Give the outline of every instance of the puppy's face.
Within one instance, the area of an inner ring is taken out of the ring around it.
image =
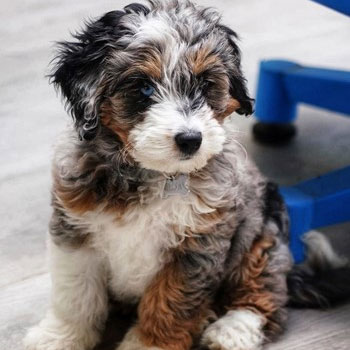
[[[148,7],[138,4],[129,5],[123,12],[117,11],[109,13],[93,24],[83,33],[78,35],[79,43],[64,43],[57,70],[54,74],[54,81],[60,85],[72,108],[80,134],[84,139],[99,138],[99,128],[108,128],[113,131],[126,152],[142,167],[168,173],[182,172],[187,173],[203,167],[212,156],[221,152],[226,137],[222,124],[225,117],[236,110],[243,114],[251,114],[251,101],[247,95],[240,69],[240,59],[234,32],[219,24],[219,18],[214,11],[198,8],[188,2],[183,3],[171,2],[154,2]],[[81,47],[85,54],[83,58]]]
[[[167,27],[153,39],[149,32],[156,29],[157,23],[156,19],[147,20],[138,31],[134,42],[129,44],[126,50],[115,52],[109,60],[108,88],[113,87],[102,106],[101,122],[115,132],[127,147],[130,154],[142,167],[165,172],[190,172],[204,166],[211,157],[221,151],[225,137],[224,131],[221,125],[224,117],[238,107],[240,103],[229,96],[229,79],[224,64],[209,40],[204,40],[197,44],[189,46],[164,31],[172,29]],[[146,42],[137,38],[147,38]]]

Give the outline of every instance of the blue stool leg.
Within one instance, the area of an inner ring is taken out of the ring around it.
[[[288,61],[263,61],[260,65],[258,84],[255,109],[256,118],[261,122],[268,123],[289,123],[295,119],[296,115],[296,103],[289,97],[285,82],[285,76],[292,70],[299,68],[299,65]]]
[[[312,219],[313,201],[312,197],[307,196],[302,192],[292,187],[288,188],[281,188],[281,193],[285,200],[287,206],[288,212],[290,219],[290,248],[293,254],[294,260],[297,264],[304,260],[304,245],[302,241],[302,235],[311,229]]]
[[[296,116],[296,104],[300,102],[332,110],[339,113],[350,114],[350,72],[346,71],[327,69],[305,67],[289,61],[282,61],[273,60],[261,62],[260,69],[256,102],[256,117],[259,121],[269,123],[287,123],[293,121]]]
[[[256,138],[260,141],[268,143],[276,143],[289,140],[295,133],[295,129],[291,123],[296,118],[296,107],[298,103],[304,103],[346,114],[350,114],[350,72],[337,70],[304,67],[295,63],[287,61],[272,61],[261,61],[258,85],[255,110],[256,117],[259,123],[254,126],[253,132]]]
[[[288,142],[295,134],[296,130],[295,126],[291,123],[296,117],[296,103],[290,97],[286,88],[285,77],[288,72],[299,67],[297,64],[286,61],[263,61],[260,65],[255,110],[255,115],[259,122],[253,126],[253,134],[258,141],[269,144],[278,144]]]
[[[350,221],[350,166],[314,179],[309,180],[294,186],[288,187],[282,187],[280,191],[285,200],[290,218],[291,223],[290,232],[290,246],[296,262],[302,262],[304,255],[304,250],[301,236],[309,230],[343,222]]]

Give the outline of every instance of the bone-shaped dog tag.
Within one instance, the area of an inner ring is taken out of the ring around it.
[[[184,196],[188,194],[190,192],[188,182],[188,175],[182,174],[181,174],[173,178],[170,178],[166,180],[164,190],[162,196],[164,199],[174,195],[180,195]]]

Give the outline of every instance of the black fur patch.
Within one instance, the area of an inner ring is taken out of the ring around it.
[[[58,43],[58,53],[55,59],[56,65],[54,70],[50,77],[51,82],[62,91],[63,96],[66,98],[67,104],[75,121],[76,126],[81,139],[90,140],[95,137],[99,125],[98,120],[99,107],[103,97],[103,91],[96,95],[97,85],[103,71],[106,59],[111,48],[120,49],[122,47],[115,47],[117,40],[128,32],[120,23],[120,19],[127,13],[123,11],[110,11],[98,20],[93,22],[87,23],[85,29],[74,35],[76,42],[62,42]]]
[[[288,239],[289,223],[289,219],[287,214],[285,205],[283,199],[278,190],[278,186],[271,182],[267,182],[265,189],[265,194],[264,199],[265,205],[263,211],[264,216],[265,220],[265,224],[269,220],[273,220],[277,225],[281,233],[284,240],[287,241]]]
[[[241,71],[240,64],[240,60],[241,54],[238,45],[235,43],[238,39],[238,35],[232,30],[226,26],[222,25],[217,26],[226,34],[234,56],[238,58],[237,61],[238,62],[237,68],[240,74],[230,74],[230,92],[231,96],[240,102],[241,108],[235,111],[239,114],[250,115],[253,113],[253,105],[254,99],[250,98],[246,86],[246,80],[243,75]]]
[[[290,306],[301,308],[327,308],[331,306],[334,306],[350,299],[350,267],[346,267],[331,269],[310,270],[305,266],[300,266],[296,265],[288,275],[287,280],[289,296],[289,302]]]

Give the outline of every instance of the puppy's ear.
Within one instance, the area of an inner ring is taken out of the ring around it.
[[[78,133],[81,139],[90,140],[94,138],[97,132],[99,125],[99,106],[102,99],[103,92],[97,87],[103,78],[105,62],[110,49],[123,34],[124,29],[120,25],[120,19],[127,13],[122,11],[113,11],[106,14],[98,20],[93,22],[87,23],[83,30],[73,35],[76,41],[72,42],[62,42],[58,43],[58,52],[57,57],[53,60],[56,64],[50,79],[61,91],[66,100],[66,102],[75,122]]]
[[[238,46],[236,42],[238,38],[237,34],[232,30],[226,26],[220,25],[220,29],[223,31],[226,36],[232,51],[233,61],[228,68],[229,70],[230,90],[230,94],[234,100],[238,101],[240,106],[236,110],[237,113],[245,115],[249,115],[253,113],[253,104],[254,100],[248,96],[248,91],[246,85],[246,80],[241,70],[241,54]]]

